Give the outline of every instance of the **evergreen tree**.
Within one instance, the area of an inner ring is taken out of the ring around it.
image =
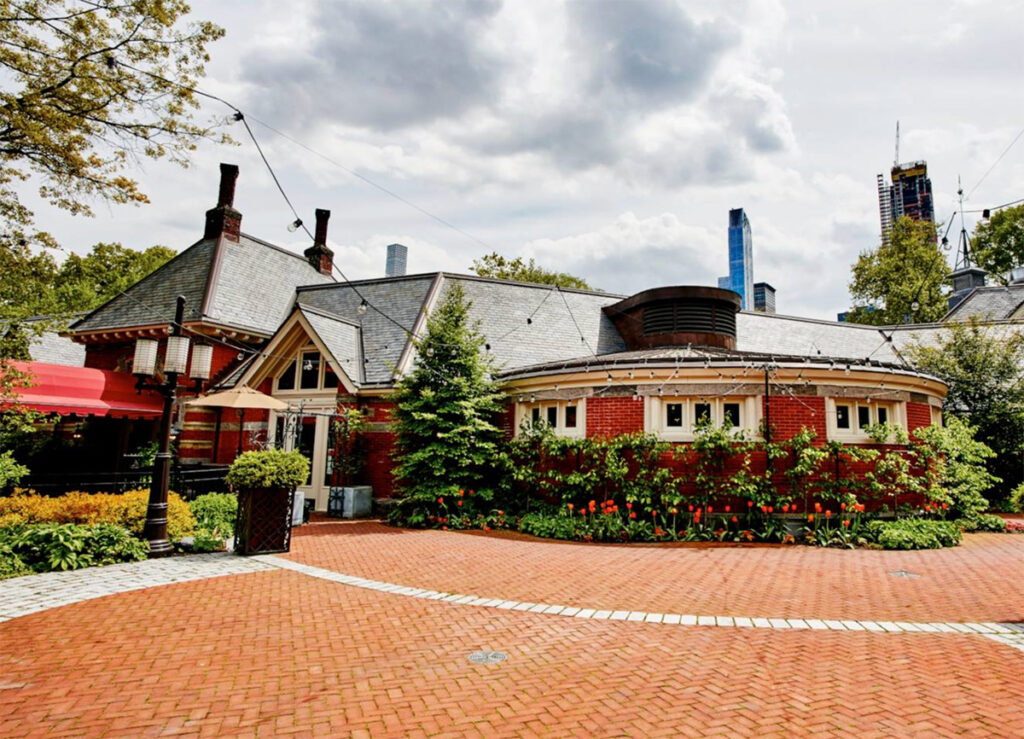
[[[426,525],[430,514],[452,519],[454,525],[464,516],[483,511],[493,496],[493,486],[498,478],[502,436],[494,420],[503,407],[503,395],[490,378],[491,364],[481,353],[484,340],[469,319],[470,305],[456,282],[449,288],[443,301],[427,321],[425,336],[416,342],[417,358],[415,366],[399,383],[395,394],[396,472],[403,498],[392,520],[412,525]]]

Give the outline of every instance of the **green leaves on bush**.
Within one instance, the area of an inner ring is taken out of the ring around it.
[[[198,497],[189,503],[190,508],[196,519],[196,531],[207,531],[211,533],[220,535],[224,539],[233,536],[237,512],[238,503],[237,496],[231,493],[210,493]]]
[[[895,550],[934,549],[959,545],[961,538],[961,528],[954,522],[917,519],[898,519],[891,521],[871,521],[866,528],[867,536],[878,544],[881,548]]]
[[[79,525],[71,524],[42,524],[13,527],[0,531],[0,573],[26,574],[25,570],[37,572],[78,569],[91,566],[143,560],[148,556],[148,543],[134,537],[124,528],[110,524]]]
[[[260,451],[248,451],[239,456],[232,465],[226,477],[227,484],[234,490],[255,488],[292,489],[305,483],[309,474],[309,461],[299,452],[271,449]]]

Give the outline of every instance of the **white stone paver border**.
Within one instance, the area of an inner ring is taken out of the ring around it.
[[[489,598],[410,587],[348,575],[270,555],[259,555],[252,559],[283,569],[338,583],[380,592],[451,603],[585,619],[627,621],[675,625],[731,628],[860,631],[880,633],[951,633],[983,636],[1024,651],[1024,623],[966,623],[938,622],[928,623],[786,618],[750,618],[726,616],[651,613],[642,611],[604,610]]]
[[[157,559],[70,571],[45,573],[0,581],[0,622],[41,611],[99,597],[157,586],[228,575],[241,574],[272,569],[271,564],[223,552]]]

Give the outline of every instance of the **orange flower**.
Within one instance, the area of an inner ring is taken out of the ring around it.
[[[676,515],[678,514],[678,510],[677,508],[673,508],[669,510],[671,514]]]
[[[813,522],[814,520],[814,514],[809,514],[808,517],[808,522]]]
[[[627,502],[626,505],[627,509],[632,509],[633,504],[631,503],[633,502]]]
[[[822,510],[821,504],[816,502],[814,508],[815,506],[815,512],[820,513]]]
[[[768,506],[767,508],[767,512],[769,513],[773,513],[773,508],[772,506]]]
[[[474,491],[472,489],[468,491],[470,496],[474,494]]]
[[[752,500],[748,500],[747,502],[748,508],[749,508],[753,507],[754,503]]]
[[[708,505],[707,507],[707,511],[708,513],[712,513],[713,510],[711,505]]]
[[[573,503],[569,503],[567,506],[568,510],[571,512],[573,511],[575,507]]]
[[[444,503],[444,499],[443,497],[439,497],[437,500],[437,501],[439,504],[443,504]]]
[[[842,511],[845,511],[847,506],[846,503],[841,503],[840,507]]]
[[[445,524],[443,527],[442,525],[442,530],[447,530],[447,526]]]
[[[504,515],[504,514],[503,510],[498,510],[497,512],[500,517],[503,517]]]
[[[489,532],[491,531],[490,527],[485,527],[485,532]]]
[[[831,510],[826,510],[826,518],[831,518],[832,512],[831,514]]]
[[[842,522],[844,527],[849,527],[850,523],[850,519],[846,519]]]
[[[652,512],[652,516],[655,517],[659,516],[658,515],[658,511],[657,510],[653,510]]]
[[[457,501],[457,505],[461,507],[463,505],[463,501],[462,500],[458,500],[460,501]]]
[[[695,511],[694,510],[694,507],[691,503],[688,507],[688,511],[691,512]]]
[[[735,515],[733,515],[731,519],[732,522],[738,522],[738,517]]]
[[[943,510],[947,510],[949,508],[948,504],[944,503],[942,505]]]
[[[581,516],[585,516],[587,512],[586,509],[581,509],[579,512]]]
[[[731,510],[730,506],[728,505],[726,505],[724,509],[726,513],[729,513]]]
[[[637,516],[635,512],[630,512],[629,517],[631,519],[636,519]]]
[[[464,490],[460,489],[458,493],[460,497],[461,496],[464,496],[465,493]]]

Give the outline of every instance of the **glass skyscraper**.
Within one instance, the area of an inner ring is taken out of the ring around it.
[[[742,208],[730,209],[729,216],[728,243],[729,275],[719,279],[719,287],[732,290],[741,296],[741,310],[750,310],[754,309],[753,300],[752,237],[750,223]]]

